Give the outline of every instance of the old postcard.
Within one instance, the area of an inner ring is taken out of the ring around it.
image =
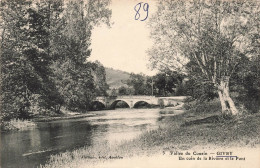
[[[260,168],[260,45],[260,2],[256,0],[88,0],[2,0],[0,4],[1,80],[1,155],[0,163],[2,168],[131,168]]]

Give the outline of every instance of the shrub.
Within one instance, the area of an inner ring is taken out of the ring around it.
[[[203,101],[198,101],[196,100],[188,102],[185,103],[184,107],[186,110],[190,110],[195,113],[211,113],[220,112],[221,110],[221,106],[220,101],[216,98],[212,100],[207,102]]]

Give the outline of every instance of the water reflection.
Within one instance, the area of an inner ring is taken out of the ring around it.
[[[56,121],[44,123],[37,123],[37,127],[36,129],[17,132],[3,133],[1,137],[1,167],[5,168],[14,167],[35,167],[46,162],[51,154],[57,154],[57,153],[75,149],[85,146],[92,146],[103,142],[107,142],[111,144],[120,142],[123,140],[128,140],[134,138],[139,135],[144,131],[157,128],[158,126],[158,120],[161,116],[158,109],[122,109],[118,110],[110,110],[89,112],[95,114],[95,116],[79,119]]]

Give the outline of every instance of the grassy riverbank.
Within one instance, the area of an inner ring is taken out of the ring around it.
[[[48,168],[51,167],[96,167],[93,165],[109,160],[127,158],[138,155],[143,155],[147,156],[162,152],[166,150],[188,150],[197,146],[201,146],[205,147],[209,146],[226,147],[255,147],[260,145],[260,114],[247,114],[239,116],[235,118],[220,115],[220,106],[217,100],[211,102],[203,103],[199,105],[189,105],[190,109],[183,113],[172,117],[162,117],[163,123],[158,129],[146,132],[140,136],[133,140],[124,142],[120,144],[113,146],[106,144],[98,144],[90,149],[88,148],[82,148],[73,151],[51,156],[49,163],[42,167]],[[167,109],[168,110],[163,109],[162,114],[168,114],[177,113]]]

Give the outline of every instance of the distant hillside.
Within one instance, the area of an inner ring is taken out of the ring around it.
[[[130,75],[130,73],[124,71],[118,70],[116,70],[112,68],[105,68],[106,74],[106,78],[108,86],[109,84],[110,89],[116,88],[116,89],[122,86],[126,86],[125,81],[129,79]]]

